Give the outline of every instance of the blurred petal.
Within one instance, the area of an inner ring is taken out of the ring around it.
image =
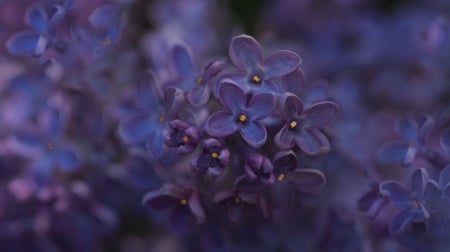
[[[262,60],[262,50],[258,42],[253,38],[247,35],[241,35],[233,38],[230,44],[229,52],[232,62],[239,68],[244,71],[248,71],[255,70],[260,64]]]
[[[443,149],[449,152],[450,150],[450,128],[446,128],[448,129],[444,130],[442,134],[440,139],[440,143]]]
[[[236,125],[234,116],[232,113],[223,111],[218,111],[211,115],[208,119],[205,126],[205,131],[212,136],[217,137],[224,137],[230,135],[239,129]]]
[[[283,115],[286,120],[290,120],[295,118],[303,113],[303,109],[304,109],[303,103],[297,95],[287,93],[283,98],[282,103]]]
[[[6,43],[6,47],[9,52],[15,54],[24,54],[33,53],[36,48],[37,47],[40,36],[39,34],[33,31],[23,31],[14,34],[10,37]]]
[[[196,86],[190,90],[186,93],[186,98],[191,105],[195,107],[201,106],[206,104],[209,100],[210,94],[210,90],[209,86]]]
[[[294,191],[290,189],[289,183],[283,182],[276,182],[271,188],[271,200],[272,198],[271,205],[272,210],[271,213],[274,220],[279,220],[289,215],[292,211],[294,207],[295,200],[294,195]]]
[[[294,133],[295,135],[295,139],[297,144],[306,154],[311,155],[316,155],[330,151],[330,145],[328,140],[324,134],[318,130],[314,129],[305,129]]]
[[[157,159],[161,157],[165,149],[163,131],[163,127],[161,124],[161,126],[154,129],[154,130],[149,136],[146,142],[146,147],[152,154]]]
[[[248,123],[244,126],[240,128],[240,133],[243,139],[251,146],[255,148],[261,147],[266,141],[267,137],[267,133],[265,127],[261,124],[257,122],[246,122]]]
[[[27,9],[26,16],[26,20],[29,25],[34,28],[36,32],[41,33],[41,34],[46,32],[47,31],[48,19],[47,15],[44,9],[41,5],[32,5]]]
[[[265,183],[262,179],[251,179],[246,175],[242,175],[236,179],[235,184],[236,188],[240,191],[248,193],[259,193],[263,192],[267,189],[269,188],[269,184]]]
[[[282,151],[279,151],[275,156],[273,159],[273,165],[277,175],[280,172],[282,172],[295,169],[297,166],[297,159],[295,153],[291,150],[286,150]]]
[[[135,144],[143,141],[152,134],[155,129],[157,124],[160,123],[157,118],[153,116],[145,115],[137,115],[126,118],[119,123],[118,133],[121,138],[125,143],[130,144]]]
[[[283,149],[287,149],[292,148],[295,144],[295,139],[293,135],[290,131],[288,125],[285,125],[276,135],[274,139],[274,141],[278,148]]]
[[[66,170],[72,170],[78,166],[79,166],[80,162],[78,158],[74,152],[72,150],[65,148],[61,149],[57,148],[51,151],[55,152],[54,153],[54,161],[58,163],[60,167]]]
[[[389,226],[389,230],[392,235],[397,235],[403,232],[406,226],[410,221],[412,217],[413,213],[409,208],[407,209],[406,209],[397,215],[390,221]]]
[[[263,94],[258,94],[252,97],[248,104],[248,109],[247,111],[251,117],[252,122],[253,121],[258,121],[270,115],[273,110],[274,106],[274,98],[272,94],[270,93],[261,93]]]
[[[204,211],[201,205],[199,200],[199,196],[197,192],[195,191],[194,191],[189,198],[188,202],[190,209],[192,213],[195,217],[197,222],[197,224],[204,223],[206,220],[206,216]]]
[[[169,217],[169,223],[171,228],[174,232],[183,233],[187,231],[190,228],[194,226],[196,221],[194,217],[191,213],[189,207],[185,205],[177,204],[173,210],[172,208],[172,210]]]
[[[120,10],[117,6],[110,4],[106,4],[95,9],[89,17],[89,21],[92,26],[100,30],[107,30],[112,28],[113,27],[117,27],[120,21]]]
[[[145,194],[142,201],[143,205],[145,205],[159,210],[167,208],[175,205],[179,203],[179,199],[177,199],[169,195],[163,194],[161,194],[160,190],[155,190],[157,191],[152,191]]]
[[[280,50],[273,53],[267,58],[264,65],[265,69],[265,78],[269,79],[275,77],[281,76],[289,73],[295,70],[300,64],[301,60],[299,55],[291,51],[284,50]]]
[[[327,101],[323,101],[325,102],[320,102],[316,103],[304,111],[305,119],[305,127],[312,128],[324,128],[329,126],[333,123],[337,116],[338,111],[338,107],[336,103]]]
[[[242,218],[244,217],[246,205],[245,203],[232,203],[228,206],[227,211],[227,215],[229,220],[234,223],[239,223]]]
[[[390,180],[384,182],[380,184],[380,193],[388,197],[394,205],[410,207],[411,206],[411,202],[414,200],[411,194],[411,191],[402,184],[399,182]]]
[[[399,123],[399,129],[402,136],[406,141],[415,141],[417,140],[417,136],[418,126],[416,122],[413,118],[403,118]]]
[[[424,115],[423,117],[424,121],[420,126],[417,133],[417,137],[419,141],[421,141],[422,144],[425,144],[427,140],[435,126],[435,122],[434,118],[428,115]]]
[[[189,77],[193,77],[198,74],[197,66],[196,65],[193,59],[192,52],[187,48],[183,46],[179,45],[175,45],[172,50],[172,58],[174,66],[176,70],[179,75],[184,77],[190,79]]]
[[[302,192],[315,192],[321,189],[325,186],[326,182],[325,176],[322,172],[318,170],[308,169],[295,169],[295,170],[286,174],[286,178],[291,182],[295,189]]]
[[[412,175],[411,182],[411,189],[415,191],[416,195],[416,197],[422,197],[424,193],[429,177],[428,172],[423,168],[419,168],[421,169],[416,169]]]
[[[376,156],[378,160],[384,163],[400,163],[404,161],[407,153],[408,151],[409,146],[407,142],[396,140],[395,140],[384,143],[376,153]]]
[[[450,183],[450,165],[448,165],[440,172],[439,181],[439,185],[442,187],[444,187]]]
[[[222,82],[219,93],[221,103],[228,109],[234,113],[238,113],[243,111],[241,111],[247,104],[247,99],[246,95],[242,89],[231,80],[230,79],[226,79],[222,81]]]
[[[302,72],[300,68],[297,68],[296,70],[282,77],[281,82],[282,84],[285,88],[286,92],[289,92],[294,94],[298,96],[301,94],[305,81],[304,73]]]

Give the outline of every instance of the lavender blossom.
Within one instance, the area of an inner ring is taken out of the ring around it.
[[[203,141],[202,144],[201,153],[194,157],[191,161],[191,169],[194,173],[198,174],[202,174],[207,172],[209,176],[213,177],[217,177],[221,175],[224,171],[225,167],[229,162],[230,156],[230,151],[224,147],[222,143],[216,139],[210,138]]]

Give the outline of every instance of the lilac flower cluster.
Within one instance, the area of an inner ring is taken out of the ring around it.
[[[385,1],[330,0],[326,3],[313,0],[222,1],[188,0],[149,1],[139,0],[0,0],[0,103],[0,252],[116,251],[121,252],[161,251],[323,251],[327,252],[380,251],[450,251],[450,111],[449,106],[450,4],[439,0]]]

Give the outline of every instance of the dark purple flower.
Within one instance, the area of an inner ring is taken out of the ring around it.
[[[214,138],[210,138],[203,141],[202,146],[202,152],[191,160],[191,169],[194,173],[199,174],[203,174],[204,172],[208,172],[208,175],[212,177],[217,177],[221,175],[224,171],[225,167],[229,162],[230,157],[230,153],[228,149],[223,146],[221,142]]]
[[[194,57],[190,47],[177,45],[172,48],[172,60],[175,71],[175,78],[168,83],[164,85],[164,88],[171,87],[179,88],[185,92],[186,99],[192,106],[197,107],[206,104],[209,99],[211,86],[211,81],[215,76],[221,72],[224,66],[224,61],[212,61],[201,70],[198,65],[196,58]]]
[[[296,95],[290,94],[286,94],[282,101],[282,113],[285,124],[284,125],[275,136],[275,142],[278,147],[282,149],[289,149],[296,145],[302,149],[306,153],[310,155],[317,155],[330,150],[330,145],[328,140],[321,130],[331,125],[337,116],[338,110],[338,106],[334,102],[326,101],[316,103],[304,111],[302,102]]]
[[[164,144],[164,133],[167,123],[173,118],[173,114],[176,109],[184,100],[183,95],[173,89],[167,91],[164,98],[162,98],[158,88],[158,84],[150,73],[147,80],[143,81],[139,87],[135,95],[135,103],[138,110],[119,122],[118,133],[122,140],[127,144],[136,144],[145,143],[147,148],[152,154],[154,157],[158,158],[162,157],[165,145]]]
[[[178,148],[179,154],[183,155],[191,153],[197,145],[201,137],[201,133],[198,128],[185,122],[177,119],[172,121],[168,125],[168,130],[164,134],[164,142],[166,146],[170,147],[174,147]]]
[[[399,132],[402,138],[389,141],[383,144],[377,152],[376,155],[381,162],[388,163],[401,163],[408,165],[413,162],[418,154],[420,154],[426,146],[428,138],[435,125],[435,120],[431,116],[425,115],[423,118],[424,120],[420,126],[418,124],[414,119],[410,118],[400,120],[398,127]]]
[[[323,173],[320,171],[312,169],[298,168],[297,165],[297,159],[295,153],[291,150],[285,150],[277,153],[274,158],[273,161],[275,181],[270,188],[272,217],[277,220],[287,216],[293,209],[295,201],[295,192],[315,192],[323,188],[326,183],[326,179]]]
[[[206,221],[206,217],[202,205],[201,205],[198,191],[193,187],[169,183],[165,183],[160,189],[146,193],[142,200],[143,204],[158,210],[164,210],[168,209],[169,213],[170,226],[176,230],[183,229],[192,225],[204,223]]]
[[[389,228],[390,233],[396,235],[401,233],[410,222],[422,222],[429,218],[430,215],[424,204],[424,194],[428,179],[428,172],[422,168],[414,171],[412,176],[410,189],[398,181],[385,181],[380,184],[380,193],[383,195],[388,197],[390,201],[394,206],[402,208],[402,211],[390,221]]]
[[[227,111],[217,111],[209,117],[206,123],[205,129],[210,136],[219,137],[225,137],[230,135],[237,131],[239,131],[243,139],[252,147],[260,147],[266,142],[267,132],[264,125],[259,121],[269,116],[273,110],[274,104],[274,99],[272,94],[268,93],[257,94],[248,101],[247,96],[242,89],[230,80],[224,80],[219,93],[221,102]]]
[[[214,196],[214,202],[217,204],[224,205],[226,206],[227,216],[230,221],[234,223],[240,223],[249,215],[255,216],[256,212],[261,211],[262,215],[266,218],[268,217],[267,204],[265,200],[261,195],[257,194],[252,194],[241,191],[235,188],[232,188],[221,192]]]
[[[229,53],[232,61],[238,69],[238,72],[227,73],[220,77],[225,78],[229,78],[235,81],[248,93],[275,92],[279,93],[283,90],[277,85],[278,84],[270,79],[282,76],[288,74],[296,69],[300,65],[301,61],[300,57],[294,52],[285,50],[275,51],[265,59],[263,59],[263,52],[258,42],[253,38],[247,35],[241,35],[233,38],[230,44]],[[218,83],[219,85],[218,90],[223,83]]]
[[[242,175],[236,179],[235,184],[236,188],[242,191],[252,193],[259,193],[266,190],[269,186],[275,182],[275,177],[273,173],[273,167],[272,163],[268,158],[263,155],[256,153],[252,153],[247,156],[244,165],[245,174]]]

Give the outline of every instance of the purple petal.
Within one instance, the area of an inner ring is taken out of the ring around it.
[[[196,65],[195,61],[193,59],[192,53],[190,49],[184,46],[179,45],[175,45],[172,50],[172,58],[174,66],[176,70],[179,75],[187,78],[192,77],[198,74],[198,68]]]
[[[33,53],[37,47],[38,46],[38,42],[40,38],[40,35],[34,31],[22,31],[17,33],[16,33],[10,37],[6,43],[6,47],[9,52],[15,54],[26,54]]]
[[[144,80],[138,83],[136,94],[135,102],[138,108],[145,110],[153,110],[160,105],[161,96],[158,84],[154,77],[152,73],[146,73]]]
[[[67,148],[63,148],[59,149],[59,148],[55,150],[54,151],[54,161],[62,168],[67,171],[74,170],[80,163],[78,158],[75,153],[71,150]]]
[[[259,193],[263,192],[268,189],[269,185],[270,184],[266,183],[261,179],[252,179],[245,174],[246,175],[242,175],[236,179],[235,184],[235,185],[240,191],[250,193]]]
[[[230,221],[234,223],[239,223],[242,218],[243,218],[245,213],[246,205],[245,203],[232,203],[228,206],[227,211],[227,216]]]
[[[260,147],[266,142],[267,136],[267,132],[264,126],[264,125],[261,124],[257,122],[247,122],[246,126],[241,127],[239,131],[243,139],[251,146],[255,148],[259,148]]]
[[[284,50],[280,50],[273,53],[267,58],[264,65],[265,69],[265,78],[269,79],[275,77],[282,76],[294,71],[300,64],[301,60],[299,55],[291,51]]]
[[[310,169],[295,169],[295,170],[286,174],[287,178],[293,185],[295,189],[301,192],[315,192],[321,189],[325,186],[326,182],[325,175],[321,171]]]
[[[232,113],[223,111],[218,111],[211,115],[208,119],[205,126],[205,131],[210,135],[216,137],[224,137],[230,135],[238,130],[238,127],[236,126],[235,119],[234,115]]]
[[[35,31],[41,34],[46,32],[47,30],[48,17],[44,9],[41,5],[32,5],[27,9],[26,16],[26,20],[29,25],[35,29]]]
[[[418,130],[417,135],[418,140],[425,144],[427,140],[435,126],[435,122],[434,118],[428,115],[426,115],[423,117],[424,121],[420,126]]]
[[[411,206],[411,202],[414,200],[411,194],[411,191],[402,184],[396,181],[392,181],[390,180],[384,182],[380,184],[380,193],[388,197],[394,205],[400,206],[404,206],[408,207]]]
[[[434,181],[433,180],[429,180],[426,186],[425,192],[424,195],[426,201],[428,205],[433,205],[440,204],[442,201],[442,190],[440,186]]]
[[[278,148],[285,150],[291,148],[296,145],[294,144],[296,143],[295,140],[294,135],[290,132],[289,127],[289,125],[285,125],[275,136],[274,141]]]
[[[111,4],[107,4],[99,7],[94,10],[93,12],[89,17],[89,21],[91,25],[99,30],[105,30],[118,29],[121,17],[120,16],[120,9],[116,6]]]
[[[242,89],[230,79],[226,79],[222,81],[222,82],[219,93],[221,102],[224,106],[226,108],[236,114],[237,113],[241,112],[243,108],[247,105],[247,99],[246,95]]]
[[[384,163],[393,163],[391,162],[399,163],[403,162],[405,160],[408,150],[409,146],[407,142],[396,140],[395,140],[384,143],[376,153],[376,156],[378,160]]]
[[[448,152],[450,152],[450,128],[447,128],[442,134],[440,139],[440,143],[443,149],[447,151]]]
[[[273,166],[276,171],[277,175],[278,173],[288,171],[297,168],[297,158],[295,154],[292,150],[285,150],[277,153],[273,159]]]
[[[286,120],[291,120],[297,117],[303,113],[303,109],[304,109],[303,103],[298,96],[288,93],[283,97],[282,102],[282,109],[283,115]]]
[[[185,98],[184,91],[178,88],[174,87],[168,87],[164,92],[164,105],[169,114],[175,113],[181,105],[182,106],[185,102]]]
[[[178,204],[172,210],[169,217],[169,222],[171,229],[175,232],[182,233],[187,232],[190,228],[194,226],[196,221],[189,208],[185,205]]]
[[[190,90],[186,92],[186,98],[191,105],[195,107],[198,107],[206,104],[209,100],[210,94],[210,90],[209,86],[201,85],[203,86],[196,86]]]
[[[262,60],[262,50],[258,42],[253,38],[249,36],[245,35],[241,35],[233,38],[230,44],[229,53],[232,61],[239,69],[247,72],[256,69],[260,64]]]
[[[441,187],[445,187],[446,185],[450,184],[450,165],[447,165],[440,173],[439,180],[439,184]]]
[[[146,193],[143,198],[142,204],[153,208],[161,210],[162,209],[168,208],[175,205],[179,203],[179,199],[173,197],[169,195],[163,194],[158,190],[157,190]]]
[[[305,119],[305,127],[312,128],[317,128],[321,129],[331,125],[337,117],[338,109],[338,105],[333,102],[325,101],[323,102],[316,103],[304,111]]]
[[[418,126],[416,122],[413,118],[407,117],[409,118],[403,118],[399,123],[399,129],[402,136],[406,141],[416,141],[417,137]]]
[[[248,107],[247,111],[251,117],[252,122],[253,121],[258,121],[265,118],[270,115],[273,110],[274,106],[274,98],[272,94],[270,93],[261,93],[263,94],[258,94],[252,97],[247,107]]]
[[[314,129],[305,129],[295,133],[295,139],[297,144],[306,154],[311,155],[317,155],[328,152],[330,149],[330,145],[328,140],[324,134],[318,130]]]
[[[385,205],[388,201],[387,197],[377,197],[373,203],[367,211],[367,215],[369,218],[374,219]]]
[[[134,144],[142,142],[154,132],[155,128],[157,128],[157,124],[161,124],[156,117],[147,115],[137,115],[126,118],[119,123],[118,134],[125,143],[130,144]]]
[[[164,125],[159,125],[161,126],[155,128],[154,130],[149,136],[146,142],[146,147],[148,151],[150,151],[154,158],[158,159],[158,158],[162,157],[163,154],[166,147],[165,148],[164,141],[164,136],[163,131]]]
[[[189,207],[191,211],[191,213],[195,216],[197,224],[204,223],[206,220],[206,216],[204,211],[200,203],[199,196],[197,192],[195,190],[190,196],[188,200]]]
[[[227,201],[232,198],[236,197],[237,195],[237,191],[235,188],[231,188],[231,189],[226,190],[219,193],[215,195],[213,201],[218,204],[223,203]]]
[[[421,169],[416,169],[413,174],[411,180],[411,187],[416,193],[416,197],[422,197],[429,178],[428,172],[423,168],[419,168]]]
[[[292,93],[296,95],[300,95],[303,89],[304,83],[305,83],[305,79],[304,74],[300,68],[297,68],[296,70],[289,74],[282,77],[281,82],[285,88],[286,92],[288,92]]]
[[[224,61],[215,60],[207,64],[204,69],[204,78],[207,83],[213,78],[216,76],[224,69],[225,63]]]
[[[271,200],[272,198],[271,205],[272,210],[271,212],[274,220],[279,220],[284,218],[289,215],[292,211],[294,207],[295,200],[294,195],[294,191],[290,189],[289,183],[276,183],[272,186],[271,195]]]
[[[408,208],[406,209],[397,215],[390,221],[389,226],[389,230],[392,235],[397,235],[401,233],[405,229],[406,225],[410,222],[412,217],[413,217],[413,212]]]

